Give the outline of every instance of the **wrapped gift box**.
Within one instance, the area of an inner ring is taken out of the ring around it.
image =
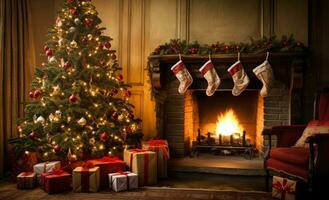
[[[78,167],[73,170],[72,177],[73,181],[72,179],[73,190],[76,192],[98,192],[100,184],[100,172],[99,167],[95,167],[87,166],[89,167],[83,166],[85,167]]]
[[[100,159],[89,160],[86,162],[91,163],[91,164],[100,168],[100,187],[107,187],[108,185],[108,174],[120,171],[125,171],[126,169],[126,163],[118,158],[119,157],[104,157]]]
[[[31,189],[35,187],[36,183],[36,173],[32,172],[21,172],[17,177],[17,188],[20,189]]]
[[[55,169],[53,171],[44,173],[41,174],[41,188],[43,188],[46,192],[50,194],[64,192],[62,191],[67,191],[71,189],[71,175],[63,170]]]
[[[168,161],[170,156],[169,155],[169,151],[168,144],[166,140],[150,140],[144,143],[143,144],[143,149],[155,152],[157,155],[157,166],[158,166],[157,170],[158,174],[158,178],[167,178]]]
[[[272,191],[272,196],[279,199],[284,200],[295,200],[296,185],[296,181],[295,181],[285,178],[277,176],[273,176]]]
[[[108,174],[109,178],[110,188],[117,192],[121,191],[134,189],[138,188],[138,175],[134,173],[128,172],[119,172],[115,173],[112,173]]]
[[[124,160],[127,164],[131,172],[136,173],[138,176],[138,182],[140,186],[156,184],[157,182],[157,157],[155,152],[145,150],[141,149],[132,149],[128,150],[124,150]]]
[[[33,166],[33,169],[36,174],[40,176],[43,173],[49,172],[53,170],[59,169],[61,168],[61,164],[60,161],[50,161],[52,162],[47,162],[39,163]]]

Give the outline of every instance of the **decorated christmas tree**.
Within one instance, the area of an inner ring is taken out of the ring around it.
[[[128,90],[129,85],[124,83],[116,58],[115,51],[111,49],[111,37],[101,35],[105,28],[100,26],[101,21],[95,8],[89,0],[67,0],[59,13],[54,27],[50,28],[44,48],[44,53],[47,60],[42,67],[36,69],[35,79],[32,83],[32,90],[28,93],[32,100],[25,105],[25,118],[18,120],[18,127],[19,137],[11,140],[17,152],[24,152],[35,151],[40,152],[44,160],[50,159],[54,156],[61,156],[70,160],[82,159],[86,155],[96,156],[113,155],[123,150],[127,136],[136,134],[140,134],[139,120],[134,118],[133,107],[128,101],[132,93]]]

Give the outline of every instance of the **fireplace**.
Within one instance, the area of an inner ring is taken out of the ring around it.
[[[157,109],[157,127],[159,135],[168,140],[172,152],[174,157],[181,157],[190,154],[193,141],[196,141],[198,137],[198,130],[206,137],[208,133],[219,143],[219,132],[216,133],[218,118],[231,110],[238,121],[240,128],[238,133],[241,140],[245,131],[245,141],[254,147],[261,153],[265,151],[268,144],[267,138],[262,136],[263,129],[275,125],[287,125],[292,122],[297,123],[301,116],[300,109],[302,105],[301,98],[302,74],[302,70],[304,66],[304,54],[288,53],[271,55],[272,60],[270,60],[274,73],[276,79],[273,85],[273,89],[268,97],[264,98],[259,95],[259,91],[262,86],[260,81],[253,75],[252,70],[257,65],[262,62],[265,56],[261,55],[242,55],[241,59],[244,65],[245,70],[250,78],[250,83],[246,90],[238,96],[233,96],[230,89],[233,88],[233,82],[226,70],[236,59],[236,55],[221,55],[213,56],[212,60],[221,79],[221,84],[213,96],[209,97],[204,93],[208,82],[199,74],[198,69],[207,60],[207,56],[187,56],[183,57],[183,61],[190,72],[194,80],[188,91],[183,95],[179,94],[177,90],[179,83],[171,73],[170,68],[177,60],[177,56],[150,56],[151,71]],[[225,133],[221,133],[222,138],[225,139]]]

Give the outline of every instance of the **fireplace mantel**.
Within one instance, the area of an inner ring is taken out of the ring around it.
[[[269,57],[269,61],[273,69],[275,78],[284,83],[288,87],[292,89],[300,89],[302,85],[302,73],[305,63],[305,58],[306,54],[302,52],[282,52],[278,53],[270,53]],[[149,58],[152,86],[157,90],[161,90],[164,84],[173,79],[174,79],[174,75],[170,71],[171,66],[179,60],[179,55],[151,55]],[[229,89],[233,87],[233,81],[224,81],[226,80],[232,79],[226,70],[237,60],[237,54],[216,54],[211,56],[212,61],[221,80],[224,80],[219,88],[219,89]],[[195,80],[190,89],[206,89],[206,81],[202,79],[202,77],[198,70],[208,59],[208,55],[203,56],[197,55],[182,55],[181,58],[190,72],[194,80]],[[252,73],[252,69],[262,63],[266,57],[266,53],[241,53],[240,58],[246,72],[251,79],[252,80],[256,79],[255,75]],[[248,89],[258,89],[262,87],[259,81],[251,81]]]
[[[156,121],[158,136],[167,139],[172,150],[177,157],[184,156],[189,152],[190,142],[190,137],[186,130],[190,130],[185,122],[186,116],[194,112],[189,105],[189,100],[195,94],[207,88],[207,82],[199,72],[199,68],[209,59],[207,55],[203,56],[197,55],[182,55],[181,58],[191,74],[193,78],[193,83],[184,95],[178,93],[177,89],[179,84],[177,79],[170,69],[179,59],[179,55],[151,55],[149,58],[149,67],[156,106]],[[283,125],[299,123],[302,118],[302,98],[303,72],[306,65],[306,53],[300,52],[279,52],[270,54],[268,59],[273,69],[275,80],[273,85],[273,89],[269,96],[263,99],[263,122],[264,128],[276,125]],[[211,56],[212,61],[221,80],[218,91],[230,91],[233,87],[233,81],[227,70],[231,65],[237,61],[237,54],[217,54]],[[261,90],[262,84],[251,70],[256,67],[264,61],[266,57],[266,53],[241,53],[240,58],[246,72],[250,78],[250,82],[246,90]],[[266,146],[266,137],[262,143]]]

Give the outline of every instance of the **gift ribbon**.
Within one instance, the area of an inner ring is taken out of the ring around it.
[[[44,163],[44,168],[43,173],[47,172],[47,166],[49,162],[48,161]]]
[[[112,186],[114,181],[113,177],[119,175],[125,175],[127,180],[127,185],[126,183],[127,187],[126,185],[127,190],[129,190],[129,178],[128,174],[131,174],[128,172],[118,171],[120,172],[117,172],[111,175],[111,181],[110,179]]]
[[[148,182],[148,166],[149,156],[148,154],[144,154],[144,184],[146,185]],[[135,153],[146,152],[147,152],[146,150],[142,149],[130,149],[129,151],[131,152],[130,157],[130,170],[132,170],[133,156]]]
[[[51,190],[49,187],[51,187],[47,184],[46,183],[46,177],[52,175],[58,175],[56,176],[62,175],[65,171],[61,169],[55,168],[53,168],[52,171],[44,173],[41,174],[41,184],[44,189],[48,192]],[[60,188],[63,186],[61,185],[54,185],[53,188],[51,189],[56,191],[61,189]]]
[[[94,167],[94,166],[91,162],[87,162],[82,165],[81,174],[81,192],[89,192],[90,184],[89,186],[90,179],[89,181],[90,177],[89,169]]]
[[[26,177],[31,175],[35,172],[23,172],[19,175],[23,176],[21,180],[23,181],[23,188],[27,188],[28,186],[28,182],[29,184],[28,179],[30,177]]]
[[[277,181],[277,182],[273,184],[273,188],[279,191],[280,193],[281,191],[281,200],[285,200],[286,193],[295,193],[295,189],[291,188],[287,183],[287,179],[285,178],[284,177],[282,185],[280,181]]]
[[[170,155],[169,157],[169,152],[167,146],[161,143],[153,143],[151,146],[149,143],[148,148],[148,150],[155,151],[156,151],[158,155],[159,152],[161,148],[162,151],[162,154],[164,158],[165,159],[169,159]]]

